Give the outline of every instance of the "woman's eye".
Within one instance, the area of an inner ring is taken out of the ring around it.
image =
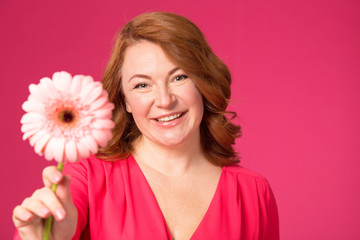
[[[174,79],[176,81],[180,81],[185,79],[188,78],[186,75],[177,75],[179,76],[175,76]]]
[[[137,88],[145,88],[149,85],[145,83],[141,83],[139,84],[138,84],[134,87]]]

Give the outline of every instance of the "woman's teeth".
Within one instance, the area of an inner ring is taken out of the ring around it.
[[[169,116],[163,117],[156,120],[159,122],[165,122],[173,120],[180,117],[182,114],[183,113],[179,113]]]

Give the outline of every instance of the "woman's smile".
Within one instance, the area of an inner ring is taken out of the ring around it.
[[[155,119],[159,122],[168,122],[178,118],[182,116],[184,114],[182,113],[177,113],[167,116],[162,117]]]

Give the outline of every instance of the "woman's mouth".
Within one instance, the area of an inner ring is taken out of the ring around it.
[[[163,117],[156,119],[158,122],[168,122],[176,119],[182,116],[184,113],[178,113],[168,116]]]

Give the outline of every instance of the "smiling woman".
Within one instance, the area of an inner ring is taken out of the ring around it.
[[[56,169],[49,167],[44,170],[44,188],[36,191],[33,196],[25,200],[21,207],[32,214],[24,217],[20,211],[14,211],[14,221],[23,239],[39,236],[43,227],[41,218],[52,213],[56,216],[52,234],[55,239],[68,228],[75,232],[73,239],[208,239],[244,239],[279,239],[278,213],[274,197],[267,180],[263,177],[238,165],[238,157],[233,147],[236,138],[240,136],[240,126],[232,123],[226,110],[230,97],[231,76],[227,67],[211,50],[200,30],[186,18],[170,13],[155,12],[140,15],[125,25],[119,35],[102,82],[115,106],[113,113],[114,122],[113,139],[101,149],[99,154],[65,166],[64,173],[72,175],[69,187],[69,176],[63,177]],[[59,183],[59,191],[54,194],[47,188],[52,183]]]

